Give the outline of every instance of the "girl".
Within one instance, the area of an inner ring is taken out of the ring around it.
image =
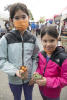
[[[37,66],[36,60],[39,49],[38,45],[37,44],[36,38],[28,31],[27,31],[29,20],[29,15],[28,10],[25,4],[20,3],[16,3],[16,4],[11,5],[10,10],[10,19],[13,24],[14,28],[13,30],[12,30],[1,38],[0,43],[0,69],[7,73],[8,74],[9,84],[11,90],[14,96],[14,100],[21,100],[21,98],[22,88],[23,88],[25,99],[26,100],[32,100],[32,95],[33,85],[30,86],[29,83],[30,85],[30,79],[34,71],[36,70]],[[22,73],[20,74],[20,73],[19,69],[20,71],[21,66],[25,67],[26,65],[27,69],[27,71],[28,75],[27,73],[26,75],[22,69]],[[21,74],[24,74],[23,77]]]
[[[42,44],[44,49],[43,51],[39,53],[39,58],[38,67],[35,73],[33,74],[37,74],[38,73],[43,76],[43,78],[38,80],[36,80],[36,82],[39,86],[40,92],[43,98],[43,100],[60,100],[60,96],[61,88],[62,88],[67,85],[67,55],[66,55],[63,47],[58,47],[57,45],[58,41],[58,37],[59,35],[55,26],[47,26],[49,27],[44,27],[41,32],[41,36]]]

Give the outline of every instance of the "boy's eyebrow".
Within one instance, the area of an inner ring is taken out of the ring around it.
[[[18,15],[13,17],[20,17],[24,16],[25,17],[27,15],[22,15],[20,16]]]

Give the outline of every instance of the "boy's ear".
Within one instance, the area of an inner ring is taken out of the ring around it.
[[[28,16],[29,21],[30,20],[30,16]]]
[[[13,23],[13,19],[9,18],[9,22],[11,23],[11,27],[14,27]]]

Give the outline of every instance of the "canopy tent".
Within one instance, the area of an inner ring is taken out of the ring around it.
[[[66,14],[62,16],[61,19],[62,20],[63,20],[67,19],[67,14]]]

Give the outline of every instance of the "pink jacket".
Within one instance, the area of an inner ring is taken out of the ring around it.
[[[40,74],[43,75],[43,71],[44,72],[44,76],[44,78],[45,76],[47,81],[46,86],[39,86],[40,90],[43,94],[44,95],[50,98],[56,98],[60,96],[61,88],[67,85],[67,56],[64,52],[63,48],[57,47],[57,48],[48,62],[46,60],[46,54],[44,51],[44,57],[40,51],[39,56],[39,58],[38,67],[36,71]],[[44,70],[44,69],[46,66],[45,73]]]

